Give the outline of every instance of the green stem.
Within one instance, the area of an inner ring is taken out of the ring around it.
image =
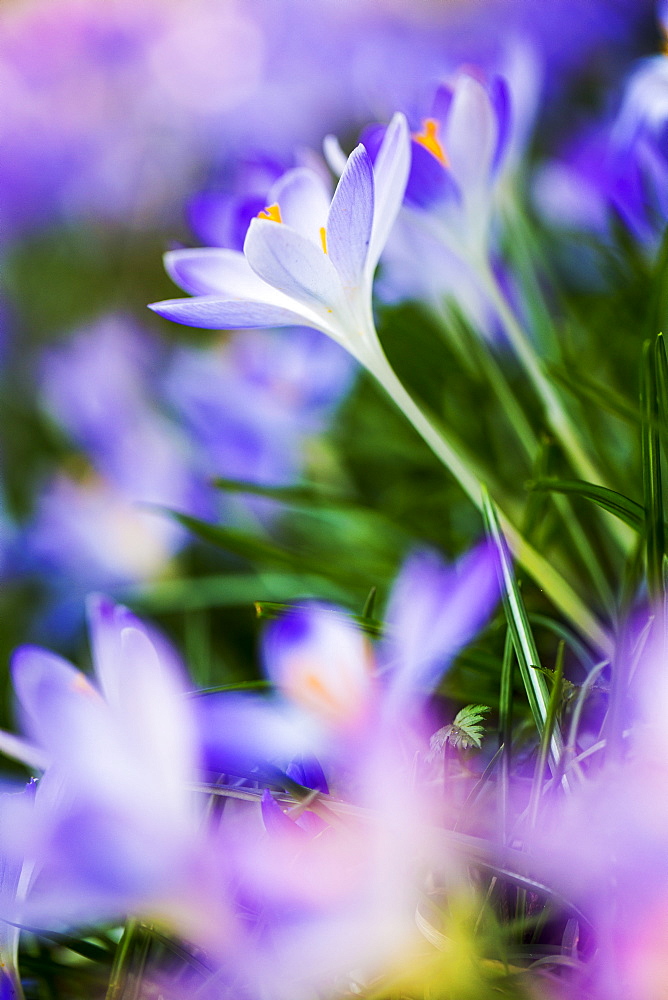
[[[499,316],[516,355],[528,376],[544,406],[548,423],[562,445],[576,473],[585,481],[608,486],[598,467],[590,459],[582,445],[573,424],[558,395],[544,373],[530,341],[509,305],[496,277],[486,262],[478,268],[483,286]],[[632,539],[632,533],[616,519],[605,518],[609,528],[623,552],[627,553]]]
[[[561,611],[587,639],[603,652],[609,652],[612,647],[611,639],[596,618],[569,584],[554,568],[552,564],[532,547],[497,506],[500,525],[515,557]],[[445,437],[437,431],[409,394],[379,348],[371,362],[367,361],[367,366],[388,394],[439,459],[450,471],[474,506],[482,513],[483,507],[482,484],[459,454]]]
[[[135,918],[129,918],[126,923],[115,954],[106,995],[106,1000],[120,1000],[124,995],[129,976],[139,923]]]

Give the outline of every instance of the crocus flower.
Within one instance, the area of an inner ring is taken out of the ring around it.
[[[303,468],[307,438],[324,430],[352,378],[353,361],[346,352],[313,330],[298,328],[269,334],[262,331],[234,335],[212,348],[196,350],[182,349],[175,354],[166,382],[166,394],[191,442],[192,450],[203,477],[221,476],[270,485],[284,485],[295,481]]]
[[[295,325],[305,325],[319,329],[339,343],[373,372],[382,354],[373,322],[371,303],[373,273],[402,201],[409,170],[409,137],[405,117],[397,113],[388,128],[374,165],[361,144],[350,155],[331,202],[320,176],[304,167],[287,172],[272,189],[267,210],[252,221],[245,239],[243,253],[216,248],[179,250],[166,254],[166,267],[176,282],[196,297],[155,303],[150,307],[165,317],[184,324],[215,329]]]
[[[49,651],[28,645],[15,652],[12,671],[25,736],[0,733],[0,748],[43,772],[50,794],[36,801],[34,814],[27,820],[24,809],[2,828],[3,847],[20,849],[34,859],[35,875],[19,916],[32,926],[114,918],[130,913],[145,915],[202,944],[219,943],[221,931],[228,921],[221,881],[220,848],[215,851],[203,823],[203,812],[192,786],[197,781],[198,743],[194,720],[179,663],[166,641],[125,609],[101,598],[92,600],[89,608],[95,677],[91,679]]]
[[[267,627],[263,642],[264,670],[278,692],[272,700],[239,695],[216,695],[199,698],[200,717],[207,749],[207,766],[213,771],[247,774],[269,762],[285,770],[296,757],[306,754],[332,764],[338,774],[342,762],[369,751],[381,730],[396,735],[422,713],[423,704],[458,650],[475,635],[496,601],[498,586],[491,551],[484,545],[450,567],[433,553],[416,553],[408,559],[396,581],[389,600],[387,634],[376,651],[342,611],[312,603],[293,610]],[[327,780],[332,780],[325,765]]]

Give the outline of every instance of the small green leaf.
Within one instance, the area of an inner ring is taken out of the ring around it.
[[[605,487],[579,480],[542,479],[526,484],[530,490],[540,492],[554,492],[564,494],[576,495],[592,501],[605,510],[613,514],[636,531],[642,531],[645,518],[644,506],[617,492]]]
[[[430,739],[430,749],[432,757],[441,752],[448,743],[456,749],[467,750],[474,747],[480,750],[484,733],[484,728],[482,721],[485,714],[491,710],[488,706],[480,705],[470,705],[459,711],[455,717],[453,723],[438,730]]]

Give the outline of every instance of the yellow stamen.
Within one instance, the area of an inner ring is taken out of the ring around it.
[[[327,247],[326,228],[321,226],[319,230],[323,252],[327,255]]]
[[[282,223],[282,219],[279,205],[276,203],[266,207],[263,211],[259,212],[257,217],[261,219],[265,219],[279,223]]]
[[[437,120],[430,118],[423,120],[423,128],[421,132],[413,134],[413,139],[425,148],[445,167],[449,167],[449,162],[445,151],[438,138],[439,124]]]

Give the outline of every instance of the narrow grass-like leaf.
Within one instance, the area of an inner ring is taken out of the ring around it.
[[[309,484],[293,486],[270,487],[247,481],[221,477],[217,477],[210,481],[214,487],[223,491],[238,494],[244,494],[268,498],[284,504],[297,506],[334,507],[348,508],[358,506],[354,501],[343,496]]]
[[[500,682],[499,705],[499,741],[502,752],[500,779],[498,787],[499,799],[500,825],[504,844],[506,841],[508,829],[510,770],[512,755],[512,715],[513,699],[514,647],[511,629],[507,627],[505,640]]]
[[[545,724],[542,734],[531,789],[528,811],[530,830],[535,829],[543,786],[552,737],[556,730],[557,717],[561,702],[565,643],[561,641],[558,648],[555,668]],[[553,777],[561,766],[562,761],[560,757],[553,768]]]
[[[548,615],[536,612],[528,612],[529,621],[535,626],[540,626],[549,630],[558,638],[563,640],[576,656],[587,674],[593,668],[595,661],[587,647],[581,641],[572,629]]]
[[[541,666],[539,656],[522,597],[515,577],[512,559],[493,504],[485,490],[483,494],[483,514],[487,530],[495,546],[505,614],[512,637],[520,672],[534,720],[540,736],[543,734],[548,713],[549,695],[545,678],[536,668]],[[555,764],[561,755],[563,745],[559,732],[552,733],[552,753]]]
[[[613,514],[636,531],[641,531],[645,521],[645,512],[642,505],[624,495],[605,487],[579,480],[543,479],[526,484],[530,490],[540,492],[554,492],[564,494],[576,495],[592,501],[605,510]]]
[[[217,574],[187,579],[170,579],[127,589],[121,596],[123,601],[147,613],[161,613],[173,611],[192,611],[210,608],[249,605],[259,602],[286,602],[301,598],[312,597],[345,604],[349,596],[347,590],[321,576],[269,570],[258,570],[258,572]]]
[[[663,602],[663,560],[665,551],[664,519],[660,443],[660,437],[655,425],[659,415],[659,395],[657,381],[657,342],[646,341],[643,347],[641,393],[641,407],[643,416],[642,437],[642,465],[645,523],[646,569],[648,591],[653,603]]]
[[[121,1000],[126,994],[126,989],[128,985],[134,952],[137,946],[139,933],[139,921],[131,917],[125,925],[121,939],[116,950],[107,989],[106,1000]]]
[[[597,407],[619,418],[628,424],[638,427],[642,419],[640,410],[630,403],[624,397],[609,386],[593,381],[573,367],[565,368],[550,364],[547,369],[551,377],[587,405],[593,404]]]
[[[374,616],[374,611],[377,594],[377,586],[372,586],[365,602],[362,613],[362,619],[367,620],[372,620]]]

